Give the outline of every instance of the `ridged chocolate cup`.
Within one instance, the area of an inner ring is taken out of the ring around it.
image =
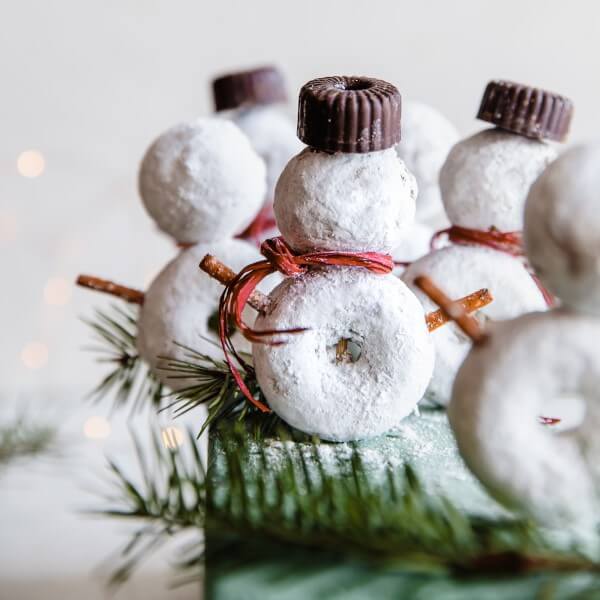
[[[572,101],[565,97],[552,92],[508,81],[497,80],[489,82],[485,90],[477,116],[481,120],[492,123],[503,129],[532,139],[543,140],[564,141],[567,137],[574,109]]]
[[[215,108],[216,112],[256,105],[266,105],[288,101],[283,75],[278,69],[272,66],[259,68],[227,74],[214,79],[212,83]]]
[[[297,134],[301,141],[313,148],[327,152],[358,153],[365,153],[387,149],[400,142],[401,104],[401,97],[397,88],[388,82],[366,77],[330,76],[309,81],[302,87],[299,97],[298,122]]]

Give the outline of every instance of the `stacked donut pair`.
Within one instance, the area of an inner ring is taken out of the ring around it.
[[[524,239],[528,258],[540,280],[559,300],[562,305],[547,312],[529,314],[491,326],[486,342],[472,350],[458,372],[448,413],[463,458],[474,473],[499,500],[547,524],[556,524],[566,521],[585,524],[581,532],[594,535],[592,523],[597,523],[600,504],[600,440],[597,429],[600,412],[600,362],[597,349],[600,336],[600,197],[600,144],[592,143],[569,150],[549,166],[530,189],[525,206]],[[555,433],[537,423],[538,416],[556,410],[577,411],[582,415],[577,426]]]
[[[255,243],[273,227],[272,210],[273,183],[287,160],[300,146],[292,127],[278,107],[286,99],[284,83],[278,70],[268,67],[222,76],[213,81],[213,91],[217,115],[172,127],[156,139],[146,152],[139,172],[139,192],[145,207],[160,229],[172,238],[183,250],[156,277],[145,294],[139,320],[138,347],[141,355],[161,380],[173,389],[185,387],[186,379],[173,379],[164,369],[164,357],[184,359],[187,347],[216,358],[220,353],[217,342],[218,321],[217,310],[221,290],[218,284],[198,269],[199,260],[210,250],[237,269],[259,258]],[[241,350],[248,350],[250,346],[238,335],[235,339]]]

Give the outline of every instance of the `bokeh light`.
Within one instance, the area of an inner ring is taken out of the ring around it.
[[[30,369],[37,369],[46,365],[48,361],[48,349],[47,345],[39,341],[32,341],[25,345],[21,352],[21,360],[26,367]]]
[[[163,443],[165,447],[172,450],[176,449],[183,444],[184,440],[184,433],[179,427],[167,427],[161,430],[161,438]]]
[[[0,242],[8,242],[16,240],[18,230],[18,226],[16,217],[14,215],[6,213],[0,213]]]
[[[29,178],[35,178],[41,175],[45,169],[45,159],[41,152],[34,150],[26,150],[19,155],[17,161],[17,169],[20,175]]]
[[[91,416],[84,422],[83,431],[85,436],[90,439],[98,440],[107,438],[111,433],[111,426],[109,421],[105,418],[101,416]]]
[[[70,281],[62,277],[54,277],[49,279],[44,288],[43,294],[44,300],[47,304],[54,306],[62,306],[68,303],[71,297],[73,287]]]

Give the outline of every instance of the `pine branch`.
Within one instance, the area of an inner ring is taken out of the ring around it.
[[[0,425],[0,467],[5,466],[16,460],[38,456],[51,450],[54,445],[56,438],[56,430],[51,426],[31,423],[22,416],[17,418],[14,422]]]
[[[137,451],[145,484],[138,485],[124,475],[115,464],[111,465],[119,493],[117,506],[102,512],[110,516],[141,519],[143,524],[124,553],[124,562],[115,579],[123,581],[149,550],[182,530],[207,531],[225,541],[217,551],[228,560],[248,561],[258,559],[257,548],[281,547],[307,549],[313,554],[325,552],[340,557],[357,557],[370,564],[391,565],[398,569],[462,576],[500,573],[507,575],[544,572],[597,572],[600,567],[573,550],[570,554],[552,548],[532,523],[517,519],[488,519],[466,514],[446,499],[430,496],[409,464],[400,474],[388,469],[384,482],[374,483],[369,477],[356,447],[350,459],[350,476],[325,469],[316,447],[310,459],[293,444],[287,444],[282,463],[274,469],[261,443],[256,468],[249,469],[251,453],[256,453],[256,445],[252,445],[246,428],[239,424],[223,428],[218,434],[226,467],[221,481],[208,481],[191,433],[185,445],[193,451],[188,464],[180,452],[166,451],[154,436],[153,461],[161,467],[153,469]],[[199,542],[178,564],[182,568],[199,570],[204,552]],[[248,541],[256,543],[244,551]]]
[[[147,459],[140,439],[132,434],[142,482],[138,483],[127,476],[115,462],[109,460],[109,467],[118,496],[118,505],[100,512],[104,515],[121,519],[141,521],[141,525],[121,552],[122,561],[111,577],[111,583],[118,584],[126,580],[141,561],[174,536],[185,531],[193,530],[201,540],[203,526],[205,521],[206,473],[193,435],[189,432],[184,445],[191,453],[185,459],[180,451],[163,448],[159,432],[153,431],[151,439],[150,460]],[[199,560],[190,561],[188,553],[192,551],[188,547],[181,557],[181,563],[190,562],[190,568],[199,565]],[[107,496],[107,501],[114,502],[114,496]]]
[[[145,365],[138,353],[136,344],[138,308],[112,306],[111,312],[96,311],[93,319],[83,321],[92,329],[98,345],[88,348],[98,354],[98,362],[109,364],[113,367],[91,394],[96,399],[113,396],[116,408],[132,404],[134,410],[147,405],[148,401],[154,406],[163,410],[172,409],[175,416],[180,416],[203,405],[207,405],[208,415],[199,428],[198,437],[210,426],[226,421],[245,421],[252,424],[257,435],[263,436],[284,425],[276,415],[261,413],[247,401],[236,385],[225,362],[221,360],[216,360],[191,348],[179,345],[184,350],[185,358],[180,360],[169,357],[159,357],[164,363],[163,370],[168,380],[186,381],[186,387],[175,392],[165,393],[163,387]],[[266,402],[254,377],[244,372],[245,382],[255,397],[262,402]]]
[[[175,417],[182,415],[202,405],[207,405],[208,414],[198,434],[198,438],[210,426],[214,426],[224,421],[244,421],[253,423],[257,435],[266,435],[284,424],[274,413],[265,415],[249,403],[237,386],[225,362],[200,353],[191,348],[179,345],[186,352],[186,360],[179,360],[162,357],[165,362],[164,372],[169,374],[169,379],[183,379],[190,384],[186,387],[168,395],[168,403],[164,410],[173,408]],[[267,403],[254,377],[244,372],[242,374],[249,389],[256,399]]]
[[[138,308],[127,307],[125,310],[113,304],[111,314],[98,310],[93,319],[83,321],[92,329],[97,345],[87,348],[98,354],[97,362],[109,364],[112,368],[90,395],[96,399],[113,396],[115,408],[131,404],[134,411],[140,409],[149,402],[158,408],[161,404],[163,395],[163,386],[152,374],[139,356],[136,344]]]

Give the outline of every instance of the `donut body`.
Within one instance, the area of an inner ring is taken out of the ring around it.
[[[487,342],[472,349],[457,375],[448,414],[462,456],[471,470],[498,500],[544,523],[555,524],[563,521],[598,520],[600,468],[597,458],[600,447],[598,428],[600,417],[600,365],[596,344],[600,336],[600,321],[561,309],[541,314],[524,315],[512,321],[494,324]],[[562,403],[567,410],[576,401],[584,401],[586,410],[585,420],[579,428],[563,433],[557,433],[539,424],[539,416],[550,412]]]
[[[483,247],[451,245],[431,253],[412,263],[402,275],[402,279],[413,290],[428,312],[438,308],[422,291],[415,286],[414,281],[419,275],[428,275],[450,298],[457,299],[482,288],[488,288],[495,300],[477,313],[480,319],[498,321],[513,318],[527,312],[547,310],[546,303],[537,285],[519,260],[500,252]],[[431,337],[436,349],[436,362],[434,372],[426,394],[426,401],[438,405],[447,405],[450,399],[452,387],[457,371],[471,347],[471,342],[456,324],[452,323],[433,331]]]
[[[555,161],[540,177],[532,187],[526,202],[524,236],[528,257],[537,274],[547,287],[560,298],[563,304],[596,316],[600,315],[600,213],[598,209],[600,197],[600,142],[572,148]]]
[[[184,123],[171,128],[154,141],[144,156],[139,173],[139,191],[146,209],[160,229],[182,243],[203,243],[219,241],[239,233],[251,222],[263,204],[266,188],[264,163],[252,148],[246,136],[231,121],[215,118],[202,118],[190,123]]]
[[[264,316],[258,316],[255,329],[288,329],[294,327],[306,327],[308,331],[284,337],[286,343],[278,346],[253,344],[254,363],[259,384],[273,410],[293,427],[328,440],[345,441],[371,437],[384,433],[395,426],[414,409],[426,388],[433,368],[433,347],[425,324],[423,308],[414,295],[403,283],[392,275],[380,276],[355,268],[332,268],[286,279],[272,291],[270,307]],[[348,339],[358,349],[355,362],[339,362],[335,347],[340,339]]]
[[[440,172],[440,189],[446,213],[452,224],[470,229],[487,230],[492,226],[501,231],[521,231],[523,227],[523,213],[525,201],[531,185],[556,156],[556,151],[549,144],[497,129],[486,129],[457,143],[450,152]]]
[[[177,346],[175,342],[191,348],[200,353],[219,359],[224,356],[219,344],[216,316],[220,297],[223,290],[221,285],[199,269],[199,262],[209,252],[236,270],[261,258],[254,246],[244,241],[232,239],[216,243],[196,245],[183,251],[162,270],[152,283],[145,296],[138,323],[138,348],[141,355],[161,381],[174,390],[186,386],[186,380],[168,379],[173,375],[160,370],[166,363],[159,356],[185,360],[185,350]],[[250,347],[243,337],[236,335],[233,341],[240,350],[249,351]],[[246,317],[250,323],[254,313],[248,307]]]
[[[327,153],[308,148],[290,160],[277,182],[275,193],[274,209],[278,226],[287,242],[297,251],[330,250],[390,252],[408,232],[414,220],[417,187],[414,177],[397,157],[394,147],[385,150],[361,154],[349,153]]]
[[[444,221],[445,215],[439,188],[439,172],[451,148],[459,139],[458,131],[447,118],[434,108],[423,103],[404,101],[402,109],[402,140],[395,148],[399,157],[414,175],[418,184],[419,194],[416,203],[416,221],[434,225]]]

